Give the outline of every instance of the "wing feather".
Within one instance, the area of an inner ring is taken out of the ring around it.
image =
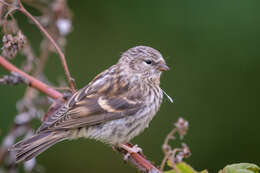
[[[130,116],[136,113],[144,107],[144,105],[140,98],[142,94],[138,93],[138,90],[134,90],[137,94],[128,95],[130,89],[127,81],[123,81],[123,78],[112,74],[107,75],[106,73],[109,73],[109,70],[100,74],[88,85],[73,95],[65,105],[60,108],[57,112],[49,117],[42,125],[37,131],[53,130],[57,130],[72,129],[89,126],[96,125],[108,121],[122,118],[126,116]],[[101,79],[105,77],[105,82]]]

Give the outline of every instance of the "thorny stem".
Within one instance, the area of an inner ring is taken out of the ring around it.
[[[34,88],[44,93],[50,97],[55,99],[62,98],[63,96],[62,94],[44,83],[22,71],[13,65],[4,58],[1,55],[0,57],[0,65],[4,68],[10,72],[16,72],[25,78],[29,81],[29,85]]]
[[[12,6],[12,5],[7,3],[2,0],[0,0],[0,4],[1,3],[7,6]]]
[[[160,167],[160,171],[163,171],[164,169],[164,165],[165,167],[166,162],[170,156],[170,153],[166,153],[161,163]]]
[[[160,170],[163,171],[167,160],[173,155],[175,155],[177,151],[173,150],[176,152],[169,152],[170,147],[169,144],[169,140],[174,138],[174,134],[177,132],[177,128],[174,128],[166,137],[163,144],[163,148],[164,154],[165,154],[160,166]],[[172,161],[173,167],[174,165],[174,161]]]
[[[170,152],[170,154],[168,158],[171,162],[172,166],[174,169],[174,171],[175,169],[177,173],[179,173],[179,171],[177,167],[176,168],[175,158],[174,160],[176,153],[182,150],[179,148],[177,148],[175,149],[174,150]],[[170,157],[173,156],[174,156],[174,157]]]
[[[175,139],[175,133],[178,132],[180,136],[181,140],[184,135],[185,135],[188,128],[188,122],[183,119],[184,118],[179,118],[177,122],[174,124],[175,126],[166,137],[163,144],[162,149],[164,153],[164,157],[161,163],[160,169],[162,172],[167,161],[168,159],[172,165],[170,166],[178,173],[179,173],[179,171],[176,165],[176,163],[178,163],[182,161],[182,159],[187,157],[190,155],[190,151],[186,144],[182,143],[182,148],[178,148],[172,149],[172,148],[169,144],[169,140],[171,139]]]
[[[11,20],[14,20],[14,18],[12,14],[12,13],[17,10],[19,9],[15,7],[11,9],[5,14],[4,18],[4,22],[5,24],[3,28],[5,34],[7,34],[6,23],[7,25],[7,19],[9,16],[13,19]]]
[[[179,152],[183,149],[177,148],[169,152],[166,152],[164,157],[160,166],[160,170],[163,171],[166,163],[168,159],[170,160],[173,168],[177,171],[178,171],[177,167],[176,166],[174,158],[176,158],[171,156],[175,156],[177,152]]]
[[[165,139],[164,144],[163,142],[163,147],[167,146],[169,142],[169,140],[174,138],[174,134],[177,132],[177,128],[176,128],[172,129],[172,130],[167,136]]]
[[[40,22],[29,13],[24,7],[21,2],[21,0],[18,0],[19,6],[18,10],[25,14],[25,15],[33,21],[36,25],[44,34],[49,40],[52,43],[56,50],[59,55],[60,58],[65,72],[66,77],[69,83],[69,85],[72,91],[72,93],[75,93],[76,91],[74,80],[73,78],[72,78],[67,65],[66,59],[63,53],[60,48],[54,40],[46,30],[40,23]]]

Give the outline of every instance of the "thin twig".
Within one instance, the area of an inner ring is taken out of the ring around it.
[[[177,173],[179,173],[179,171],[176,165],[175,157],[176,153],[182,151],[182,149],[178,148],[175,149],[170,152],[171,153],[168,158],[171,162],[172,166],[174,169],[174,171],[175,169]]]
[[[164,157],[162,161],[160,166],[160,170],[163,171],[167,160],[170,158],[173,153],[168,151],[172,150],[171,149],[171,147],[169,145],[169,140],[174,138],[174,135],[177,131],[176,127],[175,129],[174,127],[171,131],[166,137],[164,141],[163,146]]]
[[[7,3],[2,0],[0,0],[0,4],[1,3],[5,5],[10,7],[11,6],[13,5]]]
[[[129,157],[126,161],[130,162],[132,165],[136,167],[139,171],[149,173],[151,172],[156,173],[161,173],[161,171],[156,167],[152,164],[151,163],[150,161],[146,159],[144,155],[140,153],[130,153],[130,159]],[[129,153],[122,148],[116,148],[116,152],[117,151],[125,156],[124,157],[129,154]],[[126,145],[132,147],[134,146],[130,143],[127,143],[123,145]]]
[[[189,157],[191,153],[188,147],[185,143],[182,143],[182,148],[178,148],[172,149],[173,148],[169,145],[169,141],[172,139],[175,139],[175,135],[177,132],[180,136],[180,139],[182,139],[186,133],[188,129],[188,121],[187,121],[180,117],[176,123],[174,123],[174,127],[175,126],[166,137],[162,146],[162,149],[164,153],[164,157],[162,161],[160,166],[160,170],[163,171],[166,163],[168,159],[171,162],[172,166],[177,173],[179,173],[179,171],[177,168],[176,163],[178,163],[182,161],[185,158]]]
[[[55,90],[49,86],[42,82],[36,79],[22,71],[13,65],[4,58],[1,55],[0,58],[0,65],[4,68],[10,72],[16,72],[25,78],[29,81],[29,85],[34,88],[44,93],[50,97],[55,99],[62,98],[63,96],[61,93]]]
[[[14,17],[12,15],[13,12],[19,9],[15,7],[11,9],[5,14],[4,19],[4,24],[3,29],[5,34],[7,34],[7,30],[6,27],[8,16],[12,16],[11,17],[14,22]]]
[[[168,153],[170,152],[166,153],[161,163],[160,167],[160,171],[163,171],[166,163],[169,157],[170,157],[170,153]]]
[[[163,147],[167,146],[169,144],[169,140],[174,138],[174,134],[177,132],[177,128],[176,128],[172,129],[172,130],[166,137],[164,142]]]
[[[72,78],[67,65],[66,59],[63,53],[60,48],[55,41],[46,30],[40,23],[37,19],[32,16],[24,7],[21,2],[21,0],[18,0],[19,5],[19,9],[18,10],[20,11],[33,21],[36,25],[43,33],[49,40],[52,43],[56,50],[59,55],[60,58],[65,72],[66,77],[69,83],[69,85],[73,93],[77,92],[76,91],[74,80],[73,78]]]

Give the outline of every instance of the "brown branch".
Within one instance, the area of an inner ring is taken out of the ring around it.
[[[42,82],[35,78],[27,74],[16,67],[10,63],[1,56],[0,57],[0,65],[10,72],[15,72],[19,74],[25,78],[29,81],[29,85],[34,88],[40,91],[45,94],[54,99],[58,99],[63,97],[63,95],[59,92]],[[151,172],[151,171],[160,173],[160,171],[144,157],[144,155],[137,153],[131,153],[129,159],[127,160],[140,170],[147,172]],[[127,154],[125,150],[121,149],[119,150],[118,150],[121,154],[126,155]],[[127,144],[127,145],[132,146],[131,144]]]
[[[8,71],[11,72],[15,72],[19,74],[28,80],[30,86],[40,91],[50,97],[54,99],[62,98],[63,96],[62,94],[44,83],[27,74],[16,67],[6,60],[4,57],[0,56],[0,65]]]
[[[130,156],[131,154],[131,159],[129,160],[131,163],[132,164],[141,171],[144,171],[149,173],[152,172],[160,173],[161,171],[148,160],[147,160],[143,154],[137,153],[131,153]],[[132,147],[133,145],[129,143],[126,144]]]
[[[7,3],[2,0],[0,0],[0,4],[1,3],[9,7],[9,6],[13,6],[11,4]]]
[[[161,173],[161,171],[148,160],[146,158],[143,154],[139,153],[130,153],[130,154],[122,148],[115,148],[119,153],[123,154],[125,161],[127,161],[129,162],[140,171],[142,172],[151,173]],[[126,145],[129,147],[133,147],[134,146],[130,143],[123,144]]]
[[[76,91],[74,80],[73,78],[72,78],[67,65],[66,59],[63,53],[60,48],[55,41],[46,30],[35,17],[32,16],[24,7],[21,2],[21,0],[18,0],[19,6],[18,10],[20,11],[33,21],[36,25],[43,33],[49,40],[52,43],[56,50],[59,55],[60,58],[65,72],[66,77],[69,83],[69,85],[73,93],[77,92]]]

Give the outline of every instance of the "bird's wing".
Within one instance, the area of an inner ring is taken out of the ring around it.
[[[121,118],[127,116],[135,114],[142,109],[144,105],[142,101],[142,94],[135,90],[135,92],[129,92],[129,87],[128,82],[124,81],[120,77],[113,75],[108,75],[104,72],[99,75],[87,86],[80,90],[71,97],[67,104],[62,107],[59,111],[47,119],[38,131],[49,130],[54,130],[71,129],[99,124],[108,121]]]

